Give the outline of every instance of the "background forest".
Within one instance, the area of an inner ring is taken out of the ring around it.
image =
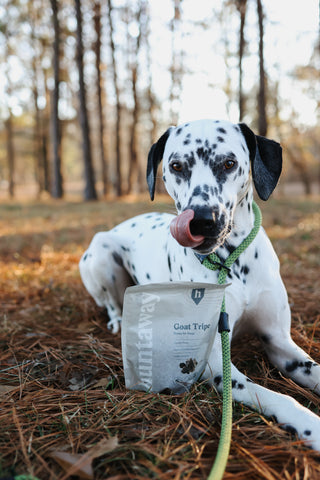
[[[320,176],[319,159],[320,152],[319,99],[320,35],[318,25],[318,1],[311,0],[307,2],[248,0],[216,0],[212,2],[185,0],[63,0],[0,0],[0,195],[13,197],[22,193],[42,197],[44,192],[57,199],[71,193],[81,194],[84,199],[93,199],[110,194],[117,196],[145,191],[145,166],[147,153],[151,145],[168,125],[203,117],[228,118],[233,121],[245,121],[258,133],[281,141],[285,149],[285,182],[302,182],[305,193],[318,192]]]

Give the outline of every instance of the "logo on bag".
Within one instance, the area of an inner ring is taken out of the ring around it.
[[[205,289],[206,288],[199,288],[197,289],[193,289],[191,295],[192,300],[198,305],[203,298],[204,297]]]

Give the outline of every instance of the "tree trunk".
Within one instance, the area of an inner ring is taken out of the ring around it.
[[[123,191],[122,180],[122,176],[121,165],[122,161],[121,154],[121,112],[120,95],[120,91],[118,81],[117,64],[116,66],[115,55],[114,32],[114,27],[112,17],[112,12],[113,8],[112,5],[111,0],[108,0],[108,17],[110,32],[110,45],[112,56],[113,81],[116,100],[116,164],[116,183],[115,187],[117,196],[121,196]]]
[[[303,148],[299,147],[297,151],[295,151],[295,148],[287,145],[287,151],[289,155],[291,162],[298,172],[299,172],[300,178],[304,188],[304,192],[306,196],[310,196],[312,191],[311,184],[311,180],[309,176],[307,166],[306,168],[307,163],[304,157],[304,153]]]
[[[172,54],[171,75],[171,79],[170,100],[171,110],[170,115],[172,124],[177,126],[179,115],[177,105],[180,99],[182,87],[182,77],[183,73],[182,58],[183,54],[181,51],[177,52],[176,49],[176,37],[179,26],[181,22],[181,4],[183,0],[173,0],[174,11],[174,15],[171,21]]]
[[[38,105],[38,89],[36,84],[34,84],[33,89],[33,95],[35,112],[34,137],[34,144],[35,166],[35,174],[36,180],[38,184],[38,193],[39,197],[44,188],[44,175],[42,158],[41,137],[42,137],[41,132],[41,126],[40,113]],[[34,82],[36,82],[36,78],[34,78]]]
[[[137,141],[137,124],[139,112],[139,107],[138,103],[136,83],[137,81],[137,69],[135,65],[132,69],[131,82],[132,80],[132,90],[134,105],[132,115],[132,119],[130,135],[129,156],[129,169],[128,180],[127,193],[132,193],[134,182],[135,177],[137,177],[139,165],[138,167]]]
[[[43,163],[43,177],[44,183],[43,187],[44,191],[49,193],[50,191],[50,175],[49,171],[48,152],[48,138],[47,129],[45,125],[46,121],[43,121],[42,125],[41,146],[41,152]]]
[[[7,83],[6,89],[6,93],[5,97],[7,100],[8,117],[5,122],[6,134],[7,163],[8,169],[8,193],[10,198],[13,198],[15,194],[15,183],[14,179],[15,161],[15,154],[13,137],[12,114],[10,104],[10,98],[12,94],[11,82],[9,72],[9,61],[8,61],[10,53],[9,36],[10,35],[8,27],[5,23],[3,27],[5,38],[5,48],[4,52],[5,60],[4,64],[5,66],[6,83]]]
[[[261,0],[257,0],[257,8],[259,28],[259,81],[258,104],[258,131],[259,135],[266,136],[267,132],[267,126],[266,103],[265,73],[264,64],[264,29],[263,22],[264,16],[263,11],[262,4]]]
[[[102,95],[103,88],[101,72],[101,7],[100,0],[96,0],[94,6],[94,23],[96,35],[96,39],[94,47],[96,68],[97,82],[96,81],[97,89],[98,110],[99,138],[100,156],[100,160],[104,197],[108,192],[108,186],[107,163],[106,154],[107,148],[105,148],[105,126],[104,122],[103,105],[103,93]]]
[[[146,39],[147,43],[147,70],[149,73],[147,92],[148,106],[149,107],[150,121],[152,126],[150,130],[150,147],[156,141],[157,135],[157,104],[153,90],[152,66],[151,65],[151,53],[148,38]]]
[[[45,69],[43,70],[44,78],[44,88],[45,92],[46,106],[42,116],[42,135],[41,142],[43,163],[44,177],[44,190],[49,193],[51,192],[50,186],[50,182],[51,176],[50,177],[49,159],[48,148],[50,140],[50,134],[49,130],[50,126],[50,94],[49,89],[47,83],[47,70]]]
[[[239,121],[243,120],[245,109],[245,97],[243,91],[243,60],[245,45],[245,40],[244,31],[246,16],[247,0],[237,0],[237,7],[240,14],[240,18],[239,41]]]
[[[15,159],[13,139],[12,116],[10,109],[9,110],[9,115],[5,123],[7,136],[7,152],[8,174],[8,191],[10,198],[13,198],[15,193],[14,172],[15,163]]]
[[[153,89],[152,62],[152,55],[149,38],[150,34],[150,16],[148,2],[146,5],[146,13],[145,22],[143,25],[144,29],[143,33],[146,51],[146,70],[148,73],[148,83],[146,91],[146,96],[148,112],[151,127],[149,133],[149,149],[152,144],[156,142],[157,138],[157,115],[158,107]],[[140,191],[145,191],[146,187],[146,181],[144,172],[142,172],[142,177],[139,182],[140,186]],[[161,182],[156,182],[156,192],[159,192],[159,188],[162,187]]]
[[[139,5],[139,10],[136,17],[136,20],[139,27],[139,33],[132,45],[132,52],[129,51],[129,56],[133,55],[132,64],[130,65],[131,73],[132,94],[133,100],[133,107],[131,128],[130,137],[130,144],[129,153],[130,157],[129,166],[128,185],[127,192],[131,193],[133,189],[135,180],[137,188],[139,189],[139,181],[140,177],[139,170],[137,139],[137,127],[139,119],[140,109],[140,104],[137,86],[138,74],[137,58],[139,53],[142,35],[142,30],[141,21],[143,6],[140,0]]]
[[[83,145],[84,173],[85,186],[84,195],[85,200],[97,200],[97,195],[95,187],[94,173],[91,150],[90,132],[86,96],[86,91],[84,79],[83,64],[83,50],[82,23],[81,0],[75,0],[77,27],[77,52],[76,57],[78,69],[79,81],[79,113],[81,129],[82,133]]]
[[[38,104],[39,93],[38,82],[38,77],[39,66],[42,60],[42,53],[40,49],[40,39],[37,35],[37,31],[39,18],[37,5],[33,2],[28,2],[28,13],[31,30],[30,36],[32,52],[32,59],[31,63],[32,69],[32,90],[34,106],[34,129],[33,133],[34,151],[34,165],[35,179],[38,185],[38,195],[39,197],[44,189],[44,168],[42,154],[42,128],[41,113]]]
[[[53,56],[54,84],[51,101],[52,105],[51,110],[51,128],[52,134],[53,156],[52,181],[51,191],[54,198],[63,198],[63,179],[61,171],[61,124],[60,124],[58,107],[59,99],[60,69],[60,27],[58,15],[59,9],[59,5],[58,0],[51,0],[52,16],[54,31]]]

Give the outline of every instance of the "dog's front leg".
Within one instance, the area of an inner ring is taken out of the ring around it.
[[[233,400],[244,404],[266,416],[274,418],[283,428],[291,433],[295,434],[301,439],[306,441],[307,445],[320,452],[320,418],[316,415],[289,396],[278,393],[256,384],[242,373],[232,364],[232,390]],[[209,363],[204,375],[204,378],[217,388],[218,392],[223,390],[221,356],[214,350],[209,359]]]
[[[296,345],[289,334],[285,334],[277,335],[277,332],[272,332],[272,334],[265,334],[260,337],[270,360],[285,376],[289,377],[300,385],[311,389],[320,396],[320,365],[313,360],[309,355]]]
[[[265,295],[260,301],[259,307],[253,316],[255,322],[253,326],[256,330],[261,341],[272,364],[278,368],[283,374],[289,377],[299,384],[306,387],[310,388],[320,395],[320,366],[292,340],[290,332],[291,324],[291,314],[285,290],[280,279],[277,286],[277,295]]]

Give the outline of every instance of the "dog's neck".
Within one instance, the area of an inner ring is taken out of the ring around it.
[[[254,223],[254,213],[252,208],[253,196],[253,188],[251,182],[248,188],[237,204],[233,216],[233,226],[230,234],[227,240],[227,243],[232,245],[237,246],[248,236],[253,227]]]

